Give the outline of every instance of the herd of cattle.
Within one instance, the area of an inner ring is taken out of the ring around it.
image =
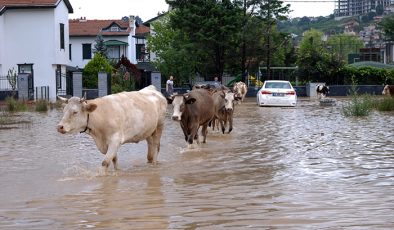
[[[214,127],[219,123],[223,134],[229,123],[228,134],[232,131],[234,109],[235,101],[243,101],[247,92],[247,85],[242,82],[237,82],[232,89],[223,86],[217,89],[205,88],[194,88],[188,93],[166,97],[152,85],[137,91],[118,93],[87,101],[86,98],[72,97],[68,99],[60,97],[58,98],[66,103],[63,112],[63,116],[57,127],[58,132],[63,134],[68,133],[85,132],[93,138],[99,151],[105,155],[102,165],[102,169],[105,175],[112,161],[115,170],[117,167],[117,152],[121,145],[127,143],[137,143],[146,139],[148,147],[147,161],[156,165],[158,153],[160,149],[160,141],[164,127],[166,113],[168,104],[173,104],[172,120],[179,122],[189,148],[195,140],[199,144],[198,130],[202,127],[203,144],[206,142],[208,126]],[[382,94],[394,96],[394,85],[385,85]],[[328,92],[328,86],[319,85],[316,90],[323,98]]]
[[[238,81],[231,90],[224,86],[218,89],[202,88],[193,88],[190,92],[180,95],[173,95],[166,98],[152,85],[137,91],[118,93],[87,101],[86,98],[73,97],[69,99],[58,97],[66,104],[63,110],[63,116],[57,127],[58,132],[63,134],[68,133],[85,132],[93,138],[99,151],[105,155],[102,165],[102,171],[105,175],[112,161],[114,169],[117,169],[117,152],[121,145],[127,143],[137,143],[146,139],[148,147],[147,158],[149,163],[156,164],[160,146],[160,141],[164,127],[167,105],[172,103],[173,109],[172,120],[179,121],[186,141],[190,148],[194,140],[199,143],[198,130],[202,127],[203,142],[205,144],[209,125],[215,128],[215,123],[219,123],[224,134],[228,122],[229,126],[228,132],[232,132],[232,127],[235,101],[243,101],[247,92],[246,84]]]

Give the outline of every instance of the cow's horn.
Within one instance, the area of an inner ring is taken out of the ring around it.
[[[82,99],[81,97],[81,100],[79,101],[84,102],[86,101],[86,90]]]

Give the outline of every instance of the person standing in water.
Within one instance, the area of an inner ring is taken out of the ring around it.
[[[169,76],[171,77],[167,80],[166,85],[166,92],[168,96],[171,96],[173,93],[174,87],[173,76]]]

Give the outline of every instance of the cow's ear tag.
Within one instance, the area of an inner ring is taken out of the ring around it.
[[[87,104],[85,107],[86,111],[89,112],[93,112],[97,107],[97,105],[93,103],[89,103],[91,104]]]
[[[187,104],[192,104],[196,102],[196,99],[195,98],[191,98],[187,100],[186,103]]]

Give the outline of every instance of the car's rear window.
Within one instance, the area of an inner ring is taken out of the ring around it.
[[[285,82],[266,82],[265,87],[266,88],[276,88],[287,89],[291,89],[291,87],[289,83]]]

